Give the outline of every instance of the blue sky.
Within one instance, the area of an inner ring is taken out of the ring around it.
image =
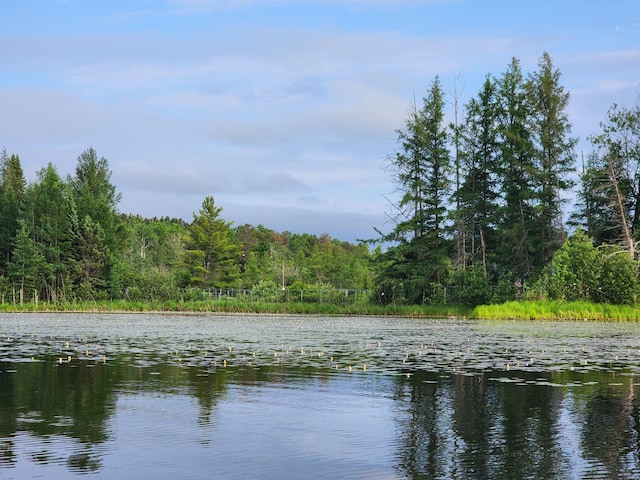
[[[457,89],[462,104],[477,94],[486,73],[500,77],[514,56],[520,59],[524,73],[533,72],[542,53],[547,51],[562,74],[562,84],[571,94],[569,113],[574,135],[581,139],[578,149],[588,154],[587,136],[596,133],[612,103],[634,105],[640,92],[640,4],[635,0],[563,0],[530,2],[506,0],[258,0],[25,0],[0,2],[0,145],[19,155],[28,180],[35,179],[37,171],[51,161],[63,176],[73,172],[78,156],[90,146],[109,161],[113,182],[122,196],[119,211],[151,217],[171,216],[190,220],[206,195],[213,195],[226,220],[293,232],[322,233],[347,241],[375,236],[374,227],[387,231],[386,213],[395,188],[384,159],[396,149],[396,129],[401,128],[414,97],[420,100],[437,74],[447,92]]]

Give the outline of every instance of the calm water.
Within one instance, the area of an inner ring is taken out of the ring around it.
[[[482,322],[414,319],[187,315],[5,315],[0,316],[0,479],[54,478],[219,479],[475,479],[640,478],[640,325],[607,323]]]

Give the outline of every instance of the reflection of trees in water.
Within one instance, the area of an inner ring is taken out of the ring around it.
[[[591,475],[609,478],[632,478],[640,473],[640,404],[636,398],[633,377],[595,370],[590,372],[510,373],[530,382],[515,383],[512,378],[498,378],[508,372],[448,376],[418,371],[410,378],[397,377],[396,396],[400,436],[397,455],[397,467],[402,478],[577,478]],[[199,403],[198,423],[202,427],[212,424],[211,416],[231,385],[252,391],[260,385],[294,383],[298,386],[332,378],[332,373],[322,368],[278,365],[219,367],[208,365],[189,366],[181,362],[143,361],[122,355],[111,357],[106,364],[77,360],[59,365],[57,358],[41,362],[0,363],[0,464],[0,468],[16,466],[16,448],[23,434],[40,440],[28,454],[30,461],[41,464],[55,463],[66,465],[69,471],[91,473],[102,468],[102,445],[110,438],[109,421],[115,411],[118,392],[162,392],[193,396]],[[541,376],[563,386],[580,380],[581,385],[561,387],[537,382]],[[47,439],[53,436],[64,437],[53,442]]]
[[[557,441],[559,428],[558,423],[559,406],[562,400],[562,391],[551,386],[526,384],[490,382],[500,403],[501,420],[503,427],[498,458],[502,460],[498,462],[500,477],[505,478],[561,478],[563,451]]]
[[[327,380],[332,375],[324,369],[276,366],[246,367],[216,367],[212,365],[189,365],[185,362],[137,358],[133,361],[129,354],[110,356],[107,363],[76,360],[59,364],[58,357],[36,362],[0,364],[0,459],[0,469],[19,465],[18,451],[32,463],[42,465],[63,465],[73,473],[91,473],[102,469],[102,456],[106,449],[103,444],[110,438],[110,417],[116,413],[118,396],[150,393],[194,397],[199,403],[198,424],[202,427],[210,426],[212,413],[231,385],[251,391],[262,384],[301,384]],[[15,373],[5,374],[6,369],[14,369]],[[127,439],[119,439],[126,445]],[[137,449],[141,445],[130,445]]]
[[[69,470],[79,472],[91,472],[99,470],[101,466],[100,458],[90,452],[78,452],[80,453],[75,453],[69,456],[66,463],[69,469]]]
[[[46,439],[56,434],[76,441],[66,462],[73,471],[94,471],[100,467],[100,457],[94,453],[95,446],[105,441],[108,436],[104,427],[113,407],[115,374],[113,369],[89,367],[80,363],[59,365],[51,359],[48,361],[10,364],[4,363],[1,370],[13,372],[0,375],[0,434],[4,439],[2,446],[2,463],[15,463],[15,453],[11,439],[19,432],[25,432],[36,438]],[[48,450],[50,442],[42,442],[37,453],[31,453],[31,459],[39,464],[62,460],[59,453]]]
[[[404,477],[416,479],[459,478],[493,478],[510,479],[533,478],[570,478],[574,475],[606,474],[606,478],[628,478],[639,473],[638,458],[640,454],[638,406],[631,381],[627,379],[623,387],[609,388],[610,379],[602,378],[595,387],[562,387],[534,382],[541,377],[551,379],[552,374],[524,374],[531,382],[501,381],[492,374],[442,376],[417,371],[411,380],[402,379],[397,382],[398,402],[407,406],[400,416],[398,467]],[[571,396],[576,410],[569,411],[570,425],[558,418],[566,405],[566,396]],[[581,451],[570,451],[574,445]]]
[[[489,478],[490,468],[488,460],[493,454],[493,443],[496,432],[492,431],[491,419],[491,412],[496,411],[496,395],[491,389],[487,389],[486,378],[483,374],[476,377],[456,376],[452,379],[454,392],[452,417],[454,429],[460,437],[460,455],[468,460],[460,467],[462,471],[471,477],[482,478]]]
[[[199,399],[204,411],[209,411],[215,406],[214,398],[225,390],[224,376],[216,375],[199,376],[196,369],[164,364],[155,365],[151,368],[143,368],[129,364],[129,359],[120,356],[111,358],[107,364],[84,361],[60,362],[52,358],[45,361],[20,363],[5,363],[0,366],[0,370],[13,372],[0,374],[0,467],[16,465],[15,437],[19,434],[27,434],[43,441],[32,444],[38,449],[30,454],[28,458],[37,463],[65,463],[71,472],[92,472],[101,469],[101,455],[98,447],[109,439],[108,421],[114,410],[119,389],[126,388],[155,391],[187,388]],[[71,441],[63,453],[49,449],[56,446],[47,439],[53,436],[61,436]]]
[[[16,400],[13,394],[16,377],[14,374],[5,373],[9,366],[7,363],[0,363],[0,370],[4,372],[0,376],[0,467],[8,466],[15,464],[15,445],[13,439],[14,434],[17,430],[17,416],[14,412],[16,411]]]
[[[604,470],[610,478],[636,478],[640,472],[639,425],[640,418],[638,410],[639,406],[636,399],[633,385],[628,380],[621,384],[616,380],[616,385],[603,384],[592,392],[586,400],[586,406],[581,416],[584,425],[581,444],[584,451],[590,453],[587,457],[590,461],[588,474],[600,472]]]
[[[200,405],[198,420],[200,426],[208,426],[219,399],[223,398],[231,384],[251,388],[261,384],[294,382],[298,384],[317,380],[328,376],[326,371],[313,368],[272,366],[250,367],[219,367],[172,362],[144,361],[139,357],[134,365],[127,354],[110,357],[107,363],[77,360],[60,364],[58,358],[22,363],[0,363],[0,428],[0,468],[15,466],[17,462],[16,439],[19,435],[29,435],[34,441],[26,447],[29,460],[39,464],[65,464],[70,471],[88,473],[98,471],[102,466],[102,446],[109,438],[109,419],[115,412],[119,392],[160,392],[194,396]],[[54,443],[48,439],[53,436],[60,437]]]

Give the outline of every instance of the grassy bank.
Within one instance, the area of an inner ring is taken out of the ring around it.
[[[505,319],[528,320],[591,320],[614,321],[640,321],[640,310],[639,306],[599,304],[584,302],[525,301],[514,301],[496,305],[484,305],[475,307],[472,314],[472,318],[483,319]]]
[[[413,306],[405,305],[389,305],[385,306],[370,304],[342,305],[327,303],[285,302],[271,302],[249,301],[237,299],[227,299],[225,300],[190,301],[181,302],[177,301],[154,302],[150,301],[143,302],[139,301],[71,302],[60,304],[51,304],[47,303],[16,305],[8,303],[0,304],[0,312],[150,312],[236,313],[257,314],[298,314],[321,315],[385,315],[427,317],[447,317],[451,316],[464,317],[471,315],[471,308],[456,306],[418,305]]]
[[[16,305],[6,303],[0,305],[0,312],[170,312],[272,314],[343,315],[365,315],[423,317],[453,317],[479,319],[530,320],[569,320],[640,321],[640,306],[598,304],[582,302],[525,301],[521,302],[514,301],[496,305],[484,305],[473,308],[460,306],[420,305],[389,305],[385,306],[369,304],[339,305],[328,303],[285,302],[281,303],[227,299],[217,300],[180,302],[176,301],[152,302],[113,301],[97,302],[69,302],[62,304],[51,304],[47,303]]]

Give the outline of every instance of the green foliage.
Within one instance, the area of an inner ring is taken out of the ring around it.
[[[370,288],[372,282],[371,257],[368,247],[363,243],[356,245],[332,239],[327,235],[294,234],[289,232],[278,233],[261,226],[255,227],[244,225],[235,230],[236,238],[241,242],[242,250],[240,261],[242,284],[246,289],[263,282],[290,288],[294,283],[308,286],[326,284],[334,288],[361,289]]]
[[[468,306],[472,306],[490,303],[493,293],[489,280],[483,271],[481,265],[476,265],[463,270],[458,270],[452,274],[449,285],[453,290],[452,294],[453,298],[448,302]]]
[[[92,220],[91,216],[85,216],[81,222],[76,223],[75,236],[72,248],[71,269],[71,278],[76,288],[76,296],[81,300],[102,299],[107,297],[106,289],[107,281],[111,266],[111,256],[106,245],[105,235],[101,225]]]
[[[400,151],[390,160],[393,177],[397,184],[400,199],[394,208],[395,229],[380,240],[393,243],[379,259],[378,291],[394,291],[394,301],[442,303],[452,301],[449,293],[440,287],[447,285],[458,291],[453,295],[465,304],[486,301],[515,292],[504,283],[496,290],[496,279],[513,277],[513,285],[531,284],[550,260],[565,238],[561,207],[563,194],[573,186],[570,176],[573,168],[575,139],[570,136],[571,127],[567,115],[568,96],[560,83],[560,72],[545,52],[538,63],[538,70],[527,76],[522,72],[519,59],[514,58],[499,78],[487,77],[478,96],[467,103],[464,124],[452,127],[454,135],[449,139],[439,126],[444,99],[437,78],[425,98],[423,108],[412,110],[403,130],[398,132]],[[451,175],[447,148],[456,152],[455,191],[451,200],[457,209],[448,216],[455,224],[448,225],[443,214],[447,205]],[[452,264],[456,273],[448,279]]]
[[[194,214],[193,222],[188,227],[183,239],[185,250],[182,263],[188,276],[186,286],[228,286],[233,285],[237,282],[239,275],[240,245],[237,241],[231,229],[231,223],[219,218],[222,208],[216,207],[213,198],[209,196],[204,199],[198,215]]]
[[[561,193],[573,187],[574,183],[570,176],[574,172],[576,138],[570,137],[571,127],[567,113],[569,96],[560,83],[561,74],[554,65],[549,54],[545,52],[538,62],[539,69],[529,76],[527,83],[528,98],[532,109],[530,125],[532,136],[535,172],[534,177],[536,206],[534,211],[538,234],[533,251],[535,265],[542,266],[549,262],[554,252],[562,245],[565,235],[562,217]]]
[[[598,301],[617,304],[632,304],[636,302],[638,290],[638,263],[631,259],[628,252],[618,247],[604,246],[600,248],[593,247],[591,239],[579,228],[555,254],[550,265],[545,271],[539,282],[541,296],[554,300],[571,301]]]
[[[611,247],[607,249],[603,249],[603,260],[601,268],[599,283],[599,287],[596,298],[601,301],[608,303],[619,304],[635,304],[637,300],[639,285],[638,274],[638,263],[630,258],[628,252],[619,248]]]
[[[532,252],[534,241],[530,236],[536,229],[534,223],[534,200],[535,178],[534,151],[529,124],[532,112],[519,59],[513,58],[506,71],[497,82],[498,122],[498,138],[500,154],[499,174],[502,179],[501,189],[503,193],[498,213],[498,228],[501,234],[497,254],[503,271],[510,271],[523,282],[531,277],[533,265]]]
[[[587,234],[593,238],[596,245],[617,243],[623,235],[620,217],[620,211],[612,201],[616,194],[609,175],[610,170],[598,155],[592,154],[588,158],[587,167],[580,177],[582,187],[577,193],[578,201],[578,210],[571,216],[570,223],[584,229]]]
[[[157,302],[191,298],[200,302],[209,298],[204,290],[181,290],[182,287],[258,286],[255,293],[260,294],[261,286],[270,285],[270,301],[281,300],[295,295],[292,287],[304,286],[303,302],[308,302],[320,295],[311,293],[318,284],[329,292],[336,288],[359,289],[368,287],[371,282],[370,255],[366,244],[355,245],[332,239],[327,235],[319,237],[306,234],[279,233],[263,227],[246,226],[233,230],[230,223],[218,218],[221,211],[208,196],[191,224],[175,219],[145,219],[138,216],[119,215],[115,209],[119,196],[109,182],[110,174],[106,160],[98,158],[95,151],[89,149],[79,157],[75,176],[63,181],[51,163],[38,172],[36,181],[25,187],[18,157],[3,153],[0,183],[0,243],[7,248],[0,262],[0,299],[3,304],[8,298],[14,303],[45,302],[62,307],[70,302],[100,302],[107,299],[126,299],[131,302]],[[324,300],[333,301],[334,293],[321,295]],[[281,291],[283,277],[287,291],[285,296]],[[343,302],[345,289],[336,299]]]
[[[37,245],[33,239],[33,234],[27,222],[21,221],[20,226],[15,242],[15,247],[13,251],[12,259],[9,263],[8,268],[12,282],[17,288],[19,292],[19,298],[20,304],[32,300],[37,304],[38,298],[38,294],[41,284],[41,269],[44,259],[38,250]]]
[[[494,259],[497,243],[496,226],[499,204],[499,143],[498,139],[496,81],[487,76],[477,99],[473,97],[467,105],[465,122],[462,128],[462,175],[456,197],[460,211],[456,213],[458,217],[456,228],[462,253],[462,258],[457,257],[456,266],[463,268],[469,265],[481,265],[485,271]]]
[[[4,147],[0,157],[0,274],[8,275],[8,271],[7,267],[10,262],[15,240],[19,227],[24,199],[24,192],[26,183],[18,155],[9,155]]]
[[[43,289],[41,293],[42,298],[54,302],[65,298],[68,292],[67,281],[71,275],[72,255],[72,250],[74,235],[73,227],[78,225],[73,224],[74,203],[68,185],[64,183],[53,165],[49,165],[38,172],[38,181],[30,185],[26,192],[25,212],[34,226],[34,238],[44,259],[43,274],[44,280]]]
[[[260,301],[269,301],[274,302],[279,301],[283,298],[282,291],[282,287],[277,285],[272,281],[264,280],[255,285],[252,290],[252,294],[254,299]]]
[[[398,131],[398,142],[402,149],[390,159],[390,165],[399,188],[401,197],[396,207],[398,220],[392,232],[383,236],[382,240],[397,242],[380,259],[381,273],[378,277],[379,289],[391,290],[394,301],[401,298],[411,303],[423,303],[428,297],[432,301],[439,301],[440,293],[433,293],[433,284],[439,284],[446,278],[448,266],[448,244],[445,233],[446,203],[450,190],[450,158],[447,146],[448,135],[443,125],[444,115],[444,104],[443,93],[438,77],[435,78],[420,110],[414,107],[404,129]]]
[[[93,222],[99,225],[103,232],[105,245],[111,253],[116,253],[120,247],[118,234],[120,227],[117,206],[120,200],[120,194],[116,193],[116,188],[111,182],[111,173],[108,162],[104,157],[98,158],[97,154],[93,148],[89,148],[78,157],[74,176],[67,179],[74,198],[78,218],[82,220],[88,216]]]
[[[476,306],[471,314],[472,318],[483,319],[542,320],[568,320],[572,321],[581,320],[628,321],[640,321],[640,308],[627,305],[614,305],[601,303],[585,302],[543,301],[537,300],[535,301],[514,301],[498,304]]]
[[[593,245],[591,240],[582,230],[578,230],[565,243],[560,250],[556,252],[550,265],[544,274],[541,281],[544,283],[546,292],[549,298],[570,301],[580,300],[584,301],[592,299],[596,296],[600,285],[599,281],[602,265],[602,255]]]
[[[407,304],[418,304],[415,310],[449,308],[452,304],[475,305],[521,299],[550,299],[557,302],[590,301],[635,304],[638,291],[637,247],[640,239],[640,108],[611,107],[601,133],[590,138],[594,148],[581,179],[580,210],[571,223],[585,226],[566,241],[562,215],[562,200],[570,188],[575,144],[567,114],[569,96],[560,83],[560,72],[544,52],[534,73],[524,74],[516,57],[499,77],[488,76],[477,96],[466,104],[463,124],[444,127],[446,99],[437,76],[419,105],[412,108],[403,127],[397,131],[398,151],[389,157],[389,169],[398,188],[390,233],[379,232],[381,247],[372,253],[366,243],[353,244],[322,235],[299,234],[246,225],[235,228],[221,217],[212,197],[206,197],[191,223],[173,219],[147,219],[117,213],[119,199],[107,161],[90,148],[79,156],[75,172],[63,181],[51,163],[38,172],[36,181],[27,186],[18,155],[0,154],[0,294],[2,298],[58,304],[122,299],[159,305],[163,302],[205,302],[196,308],[209,308],[210,292],[225,286],[253,290],[243,301],[297,303],[300,310],[314,302],[351,307],[350,291],[370,290],[369,307],[378,312],[399,312]],[[245,309],[236,297],[220,308]],[[455,152],[455,171],[451,166],[450,151]]]
[[[621,245],[633,256],[638,256],[636,251],[640,226],[640,193],[638,189],[640,182],[640,104],[633,108],[623,107],[614,104],[608,112],[607,121],[600,124],[602,132],[589,138],[596,149],[589,156],[586,170],[582,176],[582,189],[577,193],[580,199],[579,210],[574,216],[573,222],[583,226],[598,243],[616,244]]]

